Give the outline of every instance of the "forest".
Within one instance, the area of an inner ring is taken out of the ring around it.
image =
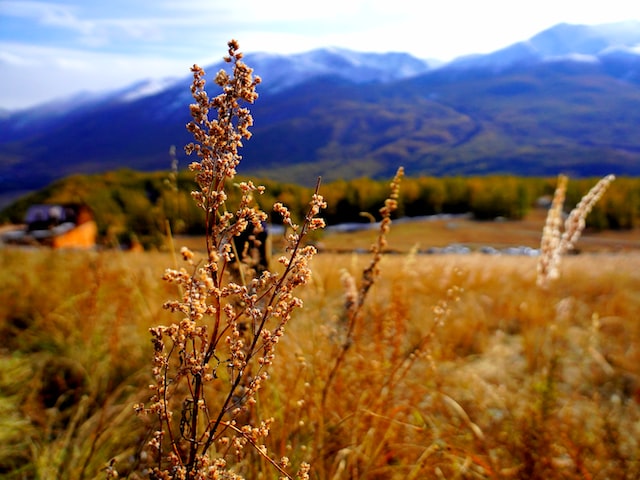
[[[70,176],[36,192],[23,197],[0,212],[0,223],[21,223],[28,206],[40,203],[79,203],[87,205],[93,210],[98,226],[100,243],[106,246],[126,244],[134,238],[146,248],[157,248],[164,244],[168,223],[173,234],[199,235],[204,233],[203,213],[193,202],[190,194],[195,188],[192,172],[185,171],[160,171],[151,173],[123,169],[100,174]],[[557,178],[539,178],[507,176],[456,177],[405,177],[395,217],[414,217],[441,214],[469,214],[479,222],[497,219],[520,220],[534,207],[547,207],[557,183]],[[328,225],[355,222],[368,222],[379,216],[378,210],[387,195],[387,182],[365,178],[340,180],[320,185],[320,190],[328,203],[324,216]],[[587,220],[587,226],[594,230],[625,230],[637,228],[640,223],[640,178],[623,177],[616,180],[616,186],[593,210]],[[259,178],[253,182],[265,186],[265,192],[255,198],[259,207],[270,213],[270,223],[281,224],[281,219],[268,207],[276,202],[285,204],[297,220],[303,217],[311,188]],[[596,180],[591,178],[571,180],[567,193],[567,205],[575,205]],[[228,189],[230,210],[239,197],[239,189],[230,184]],[[240,176],[233,181],[237,184],[245,179]]]

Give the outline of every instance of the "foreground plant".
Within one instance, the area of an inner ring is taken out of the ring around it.
[[[302,226],[295,225],[287,208],[279,203],[273,206],[290,232],[286,240],[286,254],[279,259],[279,273],[268,270],[257,276],[242,276],[246,283],[229,274],[241,255],[234,247],[234,239],[247,230],[259,232],[268,215],[253,204],[253,195],[264,190],[250,182],[240,183],[241,199],[234,213],[227,211],[227,186],[234,177],[241,158],[238,152],[243,140],[250,138],[249,128],[253,122],[249,110],[240,103],[251,103],[258,97],[255,88],[260,81],[244,63],[236,41],[230,41],[226,61],[232,65],[231,75],[221,69],[214,79],[223,92],[211,100],[205,90],[204,70],[194,65],[191,91],[196,103],[189,107],[193,120],[186,126],[196,140],[186,147],[187,154],[196,154],[199,160],[190,164],[199,189],[191,194],[198,206],[204,210],[206,222],[206,257],[197,261],[194,253],[184,247],[181,252],[187,267],[166,270],[164,279],[180,286],[181,298],[166,302],[164,307],[183,316],[179,322],[150,329],[154,348],[152,398],[149,404],[135,406],[138,412],[156,419],[147,448],[148,461],[147,471],[149,478],[176,479],[217,478],[240,479],[248,461],[258,462],[260,456],[271,464],[283,478],[290,478],[287,458],[273,459],[263,444],[273,421],[269,418],[260,419],[252,408],[274,360],[277,345],[294,310],[303,304],[293,293],[310,279],[309,261],[317,251],[311,246],[303,246],[303,240],[309,231],[324,227],[324,220],[315,217],[325,205],[317,186]],[[309,465],[302,464],[295,478],[308,478]],[[210,111],[217,114],[215,119],[209,119]]]
[[[541,243],[540,255],[537,267],[537,283],[539,287],[545,288],[560,275],[559,269],[561,257],[574,248],[586,225],[586,218],[608,188],[615,179],[615,175],[608,175],[603,178],[587,193],[570,213],[564,222],[564,230],[562,231],[563,206],[565,198],[568,179],[565,175],[560,175],[543,231]]]
[[[344,318],[346,326],[345,338],[341,345],[322,391],[322,404],[324,408],[331,385],[344,360],[346,354],[352,344],[356,324],[361,315],[363,306],[371,288],[380,274],[380,269],[379,265],[384,251],[387,245],[387,238],[391,225],[391,216],[397,208],[401,181],[404,174],[404,167],[399,167],[391,183],[389,196],[385,201],[384,206],[380,208],[381,219],[378,235],[375,242],[371,247],[372,257],[368,266],[363,270],[360,288],[356,287],[355,280],[348,271],[343,270],[341,276],[346,291],[345,300],[345,309]]]

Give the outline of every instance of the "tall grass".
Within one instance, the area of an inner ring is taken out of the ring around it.
[[[257,396],[256,414],[273,416],[274,422],[265,444],[276,457],[287,456],[294,466],[306,461],[312,465],[311,478],[483,478],[636,478],[639,472],[640,412],[640,326],[636,319],[640,306],[640,258],[635,255],[584,255],[564,258],[562,278],[547,292],[536,287],[536,258],[482,256],[382,256],[379,278],[372,288],[350,348],[323,404],[321,392],[343,337],[344,290],[336,264],[357,278],[370,261],[365,256],[320,254],[313,260],[313,280],[301,297],[305,305],[282,337],[269,380]],[[122,478],[142,478],[132,470],[148,429],[142,419],[132,414],[133,405],[145,401],[149,394],[139,386],[151,383],[148,364],[154,353],[147,329],[174,320],[160,305],[176,291],[160,279],[171,256],[151,253],[138,254],[1,250],[0,260],[4,275],[0,277],[0,317],[2,321],[0,467],[5,478],[99,478],[113,457]],[[272,468],[260,459],[243,465],[246,478],[274,477]],[[416,355],[416,346],[430,334],[429,341]],[[73,371],[82,372],[81,381],[73,381]],[[325,425],[320,439],[318,425]]]
[[[3,408],[0,447],[0,472],[8,478],[94,478],[109,459],[121,448],[128,445],[133,448],[142,441],[141,424],[127,412],[131,399],[143,397],[133,385],[148,381],[143,366],[147,361],[147,328],[166,317],[161,308],[162,300],[169,292],[157,282],[159,271],[153,267],[154,256],[124,256],[116,252],[90,253],[55,251],[27,251],[2,249],[1,253],[0,310],[2,344],[0,388]]]
[[[568,178],[561,174],[558,179],[558,183],[543,231],[538,266],[538,287],[548,288],[552,282],[560,276],[559,267],[562,256],[569,252],[574,248],[586,225],[586,219],[592,209],[608,188],[615,178],[612,174],[601,179],[581,200],[578,204],[567,216],[563,223],[563,206],[566,193]],[[564,222],[564,231],[561,230]]]

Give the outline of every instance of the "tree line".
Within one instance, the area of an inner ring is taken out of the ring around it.
[[[164,172],[146,173],[128,170],[119,170],[101,174],[71,176],[18,200],[0,213],[0,222],[20,223],[29,205],[37,203],[84,203],[93,209],[102,243],[119,244],[136,239],[148,247],[162,245],[169,225],[174,234],[203,234],[203,213],[189,197],[195,187],[191,172],[184,171],[171,174]],[[480,221],[496,219],[520,220],[533,208],[544,208],[554,192],[557,179],[506,176],[460,177],[405,177],[402,183],[397,217],[468,213]],[[359,178],[351,180],[340,180],[322,185],[321,192],[329,205],[323,215],[328,224],[371,221],[371,217],[379,218],[379,210],[389,193],[388,181]],[[618,178],[592,212],[587,221],[588,226],[595,229],[632,229],[637,227],[640,219],[640,178]],[[266,212],[276,201],[287,205],[298,221],[304,217],[312,188],[271,180],[257,181],[266,187],[265,194],[256,197],[256,201]],[[570,210],[598,179],[570,179],[565,206]],[[229,211],[239,197],[239,188],[230,187]],[[281,221],[274,212],[270,222],[277,224]]]

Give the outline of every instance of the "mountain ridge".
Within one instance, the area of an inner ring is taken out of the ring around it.
[[[543,177],[563,172],[578,176],[606,174],[640,175],[640,139],[636,141],[634,129],[640,118],[640,70],[639,37],[631,27],[626,37],[611,26],[599,28],[560,25],[491,54],[461,58],[438,67],[404,53],[375,54],[328,48],[290,56],[259,53],[245,55],[245,62],[265,80],[259,87],[260,99],[251,107],[254,117],[253,138],[243,147],[243,173],[265,175],[308,184],[320,174],[330,179],[391,175],[401,163],[410,175],[470,175],[504,173]],[[6,192],[32,190],[72,173],[91,173],[124,167],[146,170],[168,169],[170,145],[183,145],[190,141],[184,126],[189,120],[190,76],[137,82],[126,88],[96,96],[82,96],[0,116],[0,190]],[[206,67],[208,79],[224,63]],[[602,38],[617,37],[616,43]],[[566,47],[567,36],[574,46]]]

